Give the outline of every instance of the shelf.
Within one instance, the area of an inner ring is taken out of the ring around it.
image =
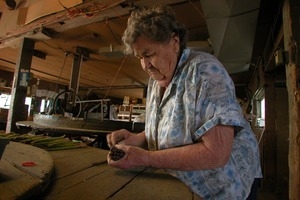
[[[117,117],[118,115],[118,120],[125,121],[134,121],[135,118],[144,113],[145,113],[145,107],[147,106],[138,104],[137,105],[133,104],[129,105],[123,105],[119,106],[119,111]]]

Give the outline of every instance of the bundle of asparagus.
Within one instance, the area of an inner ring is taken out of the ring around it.
[[[28,144],[44,149],[48,151],[61,150],[78,148],[87,146],[86,145],[86,144],[80,141],[74,141],[67,138],[65,136],[53,137],[41,135],[25,134],[19,134],[11,132],[12,133],[5,133],[4,131],[0,131],[0,136],[9,138],[11,141],[23,143]]]

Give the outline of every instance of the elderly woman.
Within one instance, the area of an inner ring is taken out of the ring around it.
[[[141,166],[166,169],[169,173],[181,180],[203,199],[245,199],[249,197],[252,185],[255,179],[261,177],[261,170],[259,160],[259,151],[257,141],[236,99],[234,84],[222,64],[212,55],[202,52],[196,52],[186,48],[187,32],[184,27],[176,22],[173,10],[169,7],[148,9],[141,9],[133,11],[128,21],[128,25],[123,36],[123,40],[127,54],[132,54],[139,59],[143,70],[148,73],[150,77],[148,85],[145,131],[138,134],[134,134],[123,129],[113,132],[107,136],[108,145],[123,150],[126,154],[121,160],[115,160],[108,154],[108,164],[122,169],[127,169]]]

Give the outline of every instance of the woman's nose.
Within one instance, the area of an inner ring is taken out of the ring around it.
[[[149,59],[145,58],[142,58],[141,60],[141,64],[144,70],[147,70],[149,68],[150,64]]]

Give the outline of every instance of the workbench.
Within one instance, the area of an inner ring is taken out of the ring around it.
[[[109,151],[93,147],[84,147],[76,149],[44,152],[43,150],[38,150],[34,147],[28,145],[11,142],[8,146],[4,154],[5,162],[0,164],[0,176],[1,180],[0,189],[0,199],[23,199],[18,197],[27,197],[31,195],[32,199],[39,199],[52,200],[63,199],[104,200],[108,199],[113,200],[198,200],[201,199],[189,190],[187,186],[161,169],[139,168],[128,170],[123,170],[111,167],[107,163],[106,158]],[[37,165],[24,167],[28,172],[26,176],[20,177],[16,175],[13,177],[7,173],[8,167],[4,166],[14,162],[17,165],[26,161],[32,161]],[[10,187],[23,188],[23,194],[9,198],[8,194],[10,190],[6,189]],[[26,159],[21,159],[20,151],[23,151]],[[23,149],[31,149],[35,151],[25,151]],[[41,180],[35,184],[33,180]],[[31,188],[27,185],[31,184]]]
[[[158,170],[147,168],[141,168],[130,170],[121,170],[107,165],[106,158],[109,151],[95,148],[89,147],[88,148],[60,151],[56,151],[50,152],[54,160],[55,171],[55,175],[52,180],[48,193],[44,197],[44,199],[82,199],[87,200],[91,199],[104,200],[108,199],[113,200],[187,200],[198,200],[197,196],[193,194],[187,186],[177,179],[168,174],[162,170]]]

